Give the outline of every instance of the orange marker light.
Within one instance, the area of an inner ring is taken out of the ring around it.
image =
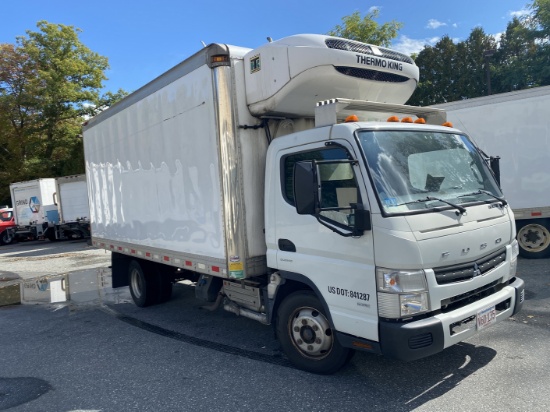
[[[415,120],[414,123],[420,124],[424,124],[426,123],[425,119],[421,118],[419,118]]]
[[[359,120],[357,116],[355,115],[351,115],[349,116],[345,119],[345,123],[350,122],[358,122]]]
[[[413,119],[410,117],[406,117],[402,119],[401,122],[406,123],[413,123]]]
[[[453,125],[451,122],[446,122],[441,125],[445,127],[451,127],[452,129]]]
[[[388,122],[399,122],[399,118],[396,116],[392,116],[388,118],[387,121]]]

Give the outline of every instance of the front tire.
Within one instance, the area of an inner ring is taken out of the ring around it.
[[[331,374],[343,367],[351,358],[353,351],[340,345],[318,299],[312,292],[300,291],[291,294],[284,299],[279,308],[276,326],[278,338],[284,352],[291,362],[299,368],[306,371],[321,374]]]
[[[517,238],[519,246],[519,252],[522,257],[534,259],[550,257],[550,225],[548,219],[537,219],[535,220],[521,220],[516,222],[517,232]]]
[[[0,235],[0,245],[6,245],[10,244],[14,242],[14,237],[15,236],[11,235],[11,232],[7,230],[4,230]]]

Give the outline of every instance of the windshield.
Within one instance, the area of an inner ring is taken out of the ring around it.
[[[13,212],[11,211],[3,211],[1,212],[0,213],[0,221],[5,222],[6,222],[10,221],[13,215]]]
[[[502,195],[487,166],[471,142],[463,135],[442,132],[394,130],[395,131],[358,131],[358,137],[366,158],[368,166],[380,203],[385,214],[416,212],[428,212],[434,208],[451,207],[462,209],[464,204],[475,202],[496,202]]]

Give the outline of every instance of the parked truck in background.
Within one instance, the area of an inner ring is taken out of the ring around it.
[[[37,239],[44,235],[44,231],[48,224],[52,215],[55,214],[57,209],[54,203],[53,195],[55,191],[55,178],[43,178],[22,182],[18,182],[10,184],[10,191],[16,225],[12,230],[15,239]]]
[[[548,167],[550,163],[550,121],[548,117],[548,107],[550,107],[550,86],[541,87],[442,104],[436,106],[447,111],[448,119],[458,128],[466,132],[487,155],[500,157],[501,171],[500,181],[502,190],[514,213],[520,252],[525,258],[545,258],[550,256],[550,171]]]
[[[518,252],[512,211],[504,199],[491,171],[474,144],[461,131],[444,126],[445,111],[403,105],[415,88],[420,73],[410,57],[381,47],[320,35],[296,35],[252,49],[213,43],[84,124],[83,131],[93,245],[112,251],[113,288],[128,285],[134,301],[140,307],[169,300],[173,281],[186,278],[195,282],[195,296],[235,314],[273,325],[285,355],[298,367],[315,373],[332,373],[344,365],[356,349],[410,361],[434,354],[519,311],[524,300],[523,281],[515,276]]]
[[[46,238],[52,241],[75,238],[89,237],[90,233],[88,197],[85,174],[55,178],[45,178],[10,184],[11,199],[14,207],[15,227],[9,229],[15,239],[27,238],[34,239]]]
[[[54,203],[57,207],[57,216],[54,215],[44,235],[51,241],[75,238],[86,238],[90,237],[90,217],[87,186],[85,174],[55,178],[55,184]]]

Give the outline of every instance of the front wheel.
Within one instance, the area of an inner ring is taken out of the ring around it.
[[[284,299],[279,308],[276,325],[278,338],[284,352],[291,362],[299,368],[306,371],[322,374],[330,374],[336,372],[348,362],[354,352],[350,349],[342,347],[337,340],[320,302],[312,292],[300,291],[291,294]]]
[[[536,220],[521,220],[516,222],[517,230],[517,238],[519,246],[519,252],[522,257],[536,259],[550,257],[550,225],[548,219],[538,219]]]
[[[4,230],[0,235],[0,245],[6,245],[10,244],[14,242],[14,237],[9,230]]]

